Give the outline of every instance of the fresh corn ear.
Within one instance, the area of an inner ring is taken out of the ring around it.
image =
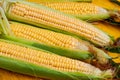
[[[26,1],[39,3],[42,2],[92,2],[92,0],[26,0]]]
[[[12,30],[12,32],[16,35],[14,36],[20,37],[31,40],[41,43],[50,45],[55,46],[57,46],[65,48],[73,49],[86,50],[87,52],[88,48],[82,41],[75,38],[71,36],[55,32],[52,31],[39,28],[29,25],[21,23],[10,21],[10,26]]]
[[[112,24],[120,25],[120,11],[116,10],[108,10],[103,8],[91,3],[84,3],[70,2],[51,2],[53,3],[49,2],[43,2],[39,3],[41,4],[54,9],[57,10],[58,10],[71,15],[76,17],[76,18],[84,20],[89,22],[93,21],[104,20]]]
[[[103,8],[91,3],[85,3],[69,2],[43,2],[35,1],[38,3],[54,9],[57,10],[58,10],[65,13],[69,14],[79,19],[80,19],[90,22],[94,21],[103,20],[109,22],[109,23],[119,25],[120,23],[120,18],[119,16],[120,14],[118,10],[114,11],[115,10],[108,10]]]
[[[81,19],[87,21],[96,21],[106,19],[108,19],[110,16],[109,10],[108,12],[107,10],[96,5],[91,3],[84,3],[70,2],[51,2],[53,3],[49,2],[41,2],[40,4],[44,5],[51,8],[58,10],[71,15],[77,17],[75,18]]]
[[[1,63],[0,64],[0,68],[1,68],[24,74],[30,75],[43,78],[55,80],[79,80],[79,78],[86,80],[93,79],[97,80],[101,79],[102,80],[103,77],[105,72],[103,72],[99,69],[89,64],[79,61],[75,60],[60,56],[38,49],[34,48],[34,47],[19,43],[5,40],[1,39],[0,42],[0,59]],[[108,72],[106,76],[111,76],[112,72]],[[9,65],[11,66],[8,66]]]
[[[58,11],[49,8],[39,4],[30,3],[25,1],[19,1],[15,0],[11,1],[7,1],[5,0],[3,3],[3,7],[5,11],[7,16],[9,19],[18,21],[34,25],[40,27],[45,28],[59,32],[66,34],[68,34],[70,35],[79,37],[80,39],[84,39],[89,41],[99,46],[104,47],[102,46],[107,46],[113,43],[112,42],[112,41],[110,37],[105,33],[94,26],[90,24],[83,21],[79,20],[75,18]]]

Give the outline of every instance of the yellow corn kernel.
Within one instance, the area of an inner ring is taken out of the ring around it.
[[[100,69],[96,68],[93,66],[89,64],[76,60],[75,60],[68,58],[60,56],[53,54],[47,53],[49,52],[40,51],[22,46],[20,46],[18,45],[5,42],[2,42],[1,40],[0,45],[0,56],[4,56],[19,60],[20,60],[31,63],[41,66],[48,67],[46,68],[51,68],[57,70],[68,72],[81,72],[87,74],[95,75],[97,76],[101,75],[102,71]]]

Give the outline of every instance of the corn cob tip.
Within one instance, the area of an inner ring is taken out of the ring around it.
[[[96,12],[103,14],[108,14],[108,11],[105,9],[98,6],[96,6],[96,10],[99,10]]]

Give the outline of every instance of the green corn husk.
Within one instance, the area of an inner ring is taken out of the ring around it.
[[[1,10],[0,15],[1,15],[0,18],[0,26],[3,28],[0,28],[0,32],[6,35],[12,35],[12,30],[11,32],[10,26],[8,21],[2,8],[0,8],[0,12]],[[4,27],[5,26],[7,27]]]

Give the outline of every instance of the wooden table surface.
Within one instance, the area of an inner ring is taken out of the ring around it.
[[[0,80],[39,80],[41,79],[29,76],[16,73],[11,72],[6,70],[0,69]],[[120,27],[119,26],[115,26],[105,23],[101,22],[97,23],[99,22],[93,24],[96,25],[103,30],[110,34],[116,38],[120,36]],[[103,7],[105,8],[114,9],[119,9],[120,11],[120,7],[117,5],[110,2],[108,1],[110,0],[93,0],[93,3]],[[110,53],[110,55],[115,56],[120,56],[120,55],[116,54],[113,55],[113,53]],[[115,60],[115,61],[120,63],[120,58],[118,59]]]

